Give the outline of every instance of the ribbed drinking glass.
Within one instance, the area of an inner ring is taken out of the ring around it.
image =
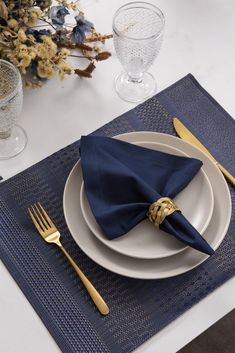
[[[165,22],[164,16],[161,10],[154,5],[144,2],[131,2],[118,9],[114,16],[113,23],[113,34],[114,44],[117,56],[125,71],[118,75],[115,81],[115,87],[117,92],[122,99],[133,102],[140,102],[153,95],[156,90],[156,83],[155,79],[151,74],[147,72],[148,68],[152,65],[159,52],[162,41]]]
[[[18,119],[22,108],[23,98],[22,83],[21,76],[18,69],[10,63],[4,60],[0,60],[0,159],[8,159],[15,156],[21,152],[25,148],[27,141],[27,137],[25,132],[20,126],[16,125]]]

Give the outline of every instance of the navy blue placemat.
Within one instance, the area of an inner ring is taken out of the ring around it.
[[[0,185],[0,257],[64,353],[129,353],[235,274],[235,216],[234,211],[228,233],[215,255],[198,267],[187,273],[173,278],[149,281],[129,279],[112,273],[97,265],[80,250],[69,233],[63,216],[62,199],[65,182],[71,169],[79,157],[79,141],[56,153]],[[156,131],[173,134],[172,115],[179,116],[221,162],[235,175],[234,155],[235,124],[231,117],[205,91],[192,76],[188,75],[184,78],[139,106],[117,118],[95,132],[95,134],[110,136],[126,132],[138,130]],[[73,269],[57,247],[44,242],[37,233],[27,213],[27,207],[40,200],[45,205],[61,231],[64,245],[104,297],[111,309],[110,315],[102,318],[95,308]],[[235,192],[230,186],[233,203]]]

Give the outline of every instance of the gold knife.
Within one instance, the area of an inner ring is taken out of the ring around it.
[[[173,120],[173,124],[176,131],[179,136],[184,140],[194,145],[198,148],[205,154],[209,157],[209,159],[213,161],[223,174],[228,181],[234,186],[235,186],[235,178],[217,161],[206,148],[194,135],[190,132],[178,118],[174,117]]]

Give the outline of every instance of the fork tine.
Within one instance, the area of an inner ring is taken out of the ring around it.
[[[35,204],[34,206],[36,210],[38,215],[40,218],[46,229],[50,228],[50,226],[46,220],[44,216],[38,206],[38,204]]]
[[[48,215],[47,213],[40,203],[38,203],[38,204],[46,219],[49,226],[51,227],[55,227],[55,226],[51,219]]]
[[[28,208],[28,211],[31,218],[35,226],[39,233],[43,232],[42,231],[42,228],[40,226],[38,222],[34,216],[30,208]]]
[[[43,223],[43,219],[41,216],[39,211],[38,213],[38,209],[36,204],[34,204],[31,208],[32,212],[34,215],[36,220],[39,224],[42,230],[42,231],[46,231],[48,226],[47,225],[46,223],[45,225],[45,220]]]

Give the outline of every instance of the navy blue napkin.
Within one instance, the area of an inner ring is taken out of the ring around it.
[[[182,190],[186,187],[202,166],[202,162],[194,158],[180,157],[138,146],[129,143],[106,137],[96,136],[82,136],[80,150],[85,190],[92,211],[98,224],[109,239],[113,239],[123,235],[140,222],[146,218],[146,214],[150,205],[162,197],[168,197],[173,198]],[[160,229],[176,237],[186,244],[194,248],[207,254],[211,255],[215,252],[198,232],[186,219],[181,212],[176,211],[164,219],[160,225]]]

